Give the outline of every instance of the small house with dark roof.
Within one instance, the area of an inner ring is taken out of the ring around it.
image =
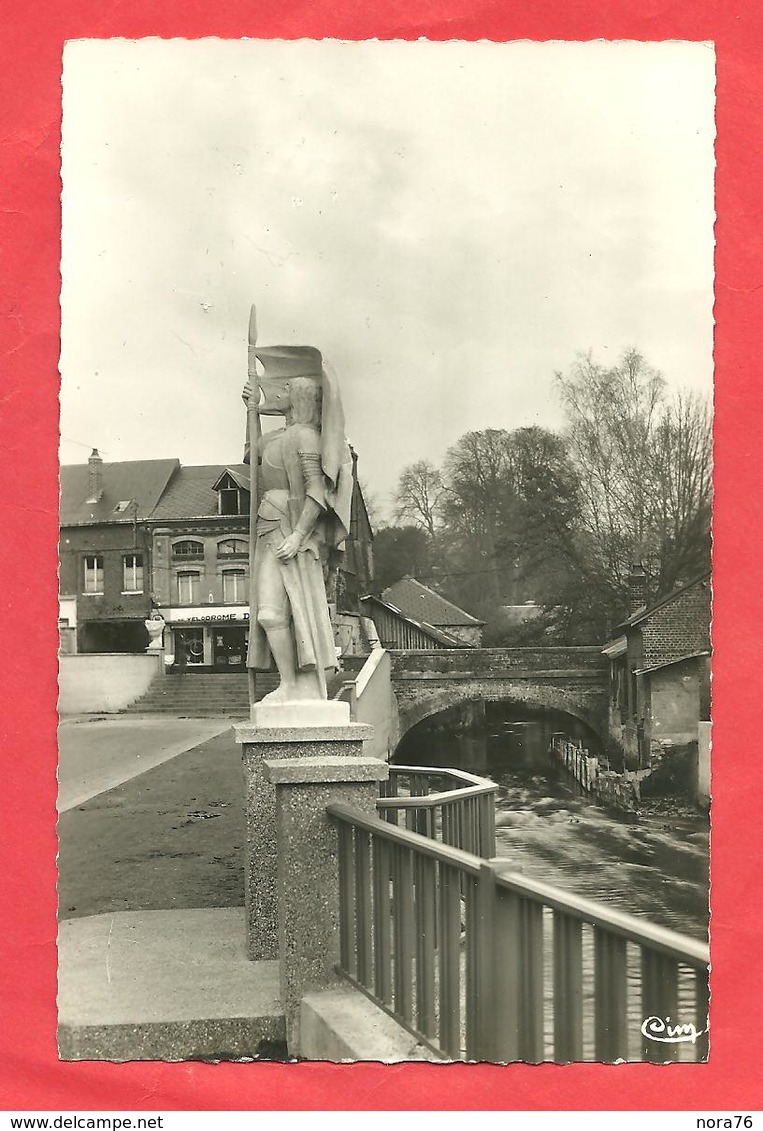
[[[150,547],[145,524],[180,463],[172,459],[105,463],[95,448],[86,464],[61,466],[60,475],[60,601],[59,626],[62,652],[142,652],[150,641],[144,623],[151,611],[149,571]]]
[[[708,784],[706,758],[710,719],[711,583],[709,570],[647,604],[639,572],[633,575],[631,614],[618,628],[617,635],[602,649],[610,662],[610,732],[622,746],[631,764],[640,768],[664,768],[678,756],[693,764],[691,788],[700,799],[706,798]]]
[[[408,616],[399,607],[381,597],[368,595],[361,599],[361,605],[364,615],[372,621],[376,631],[379,643],[384,648],[395,650],[420,650],[464,648],[472,647],[458,637],[446,632],[427,622]]]
[[[426,624],[455,639],[462,645],[477,647],[481,646],[484,623],[446,599],[413,577],[406,576],[382,592],[382,601],[400,611],[402,615],[417,623]]]

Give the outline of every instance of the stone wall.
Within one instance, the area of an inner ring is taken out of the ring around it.
[[[602,679],[606,682],[609,663],[599,647],[560,647],[459,649],[443,649],[435,651],[394,651],[393,656],[393,672],[466,672],[472,676],[481,673],[498,674],[508,671],[553,672],[595,671],[602,674]]]
[[[163,658],[161,652],[149,654],[106,654],[84,653],[59,657],[59,692],[58,709],[61,716],[83,714],[119,712],[145,693],[155,678],[163,677]]]
[[[378,647],[368,657],[355,682],[355,693],[352,700],[352,721],[368,724],[373,727],[373,737],[364,743],[364,754],[368,757],[375,757],[387,762],[399,739],[399,717],[390,679],[391,666],[389,653]]]

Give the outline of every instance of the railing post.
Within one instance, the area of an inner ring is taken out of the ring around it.
[[[476,999],[471,1003],[467,1002],[467,1016],[471,1023],[467,1027],[467,1058],[471,1060],[495,1061],[496,1030],[495,1011],[496,1000],[494,980],[497,970],[495,959],[496,942],[495,935],[495,915],[496,893],[494,870],[490,864],[482,863],[475,891],[475,912],[470,925],[474,928],[475,938],[466,940],[468,945],[467,962],[474,965],[469,985]]]
[[[678,968],[676,960],[646,947],[641,947],[641,1000],[644,1023],[648,1018],[656,1017],[662,1025],[676,1024],[678,1005]],[[678,1059],[679,1044],[651,1040],[646,1036],[642,1037],[642,1059],[654,1063],[662,1063]]]
[[[554,1061],[559,1063],[582,1061],[582,928],[581,921],[555,910],[553,922],[554,1018]]]

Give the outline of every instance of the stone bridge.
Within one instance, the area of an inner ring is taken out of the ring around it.
[[[390,653],[392,661],[391,683],[399,715],[399,737],[423,720],[444,710],[471,701],[504,702],[536,709],[549,709],[565,713],[584,723],[602,738],[606,733],[608,702],[608,664],[599,647],[548,647],[536,648],[459,649],[424,651],[394,651]]]

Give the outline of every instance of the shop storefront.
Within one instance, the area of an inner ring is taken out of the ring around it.
[[[196,670],[232,672],[245,670],[248,638],[249,610],[243,606],[176,607],[161,610],[167,624],[165,635],[165,653],[172,670],[190,672]]]

